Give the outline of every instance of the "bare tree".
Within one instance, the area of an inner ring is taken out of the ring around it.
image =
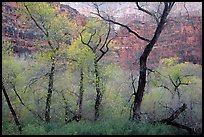
[[[97,4],[94,4],[95,7],[97,12],[95,13],[93,13],[102,19],[108,22],[119,25],[120,26],[125,28],[136,37],[148,43],[145,47],[145,48],[141,56],[140,57],[140,68],[138,85],[137,92],[134,93],[134,100],[132,108],[132,119],[135,120],[140,120],[140,109],[143,96],[145,89],[146,79],[147,63],[146,65],[147,59],[154,46],[161,34],[167,21],[167,18],[174,4],[174,2],[163,2],[164,6],[163,5],[163,10],[159,17],[155,15],[156,14],[149,11],[150,10],[143,8],[137,1],[136,3],[137,9],[147,14],[152,17],[156,21],[157,25],[156,29],[153,36],[151,40],[148,39],[140,35],[136,32],[126,25],[120,23],[116,21],[110,19],[102,15]]]

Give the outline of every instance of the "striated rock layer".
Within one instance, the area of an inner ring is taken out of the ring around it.
[[[148,67],[153,67],[158,64],[160,59],[164,58],[173,57],[179,57],[181,62],[191,62],[197,64],[202,64],[202,18],[199,16],[182,16],[180,17],[173,18],[173,21],[169,21],[163,31],[158,41],[149,56],[148,61]],[[116,60],[121,64],[123,68],[130,69],[134,69],[139,67],[139,58],[145,47],[147,43],[137,38],[132,34],[130,34],[125,28],[120,28],[118,33],[120,37],[115,40],[116,45],[118,45],[114,50],[115,54],[114,55]],[[139,34],[147,38],[152,39],[156,27],[152,22],[144,23],[135,21],[130,23],[129,22],[129,26]]]
[[[172,18],[172,21],[169,21],[163,31],[158,41],[150,54],[148,61],[148,67],[153,67],[158,64],[161,58],[175,57],[179,57],[181,62],[187,61],[198,64],[202,64],[202,17],[193,13],[193,16],[181,16]],[[13,48],[14,52],[21,56],[21,55],[26,56],[36,50],[35,45],[40,43],[42,46],[47,44],[39,39],[44,35],[34,26],[29,28],[27,24],[22,24],[18,18],[16,11],[17,7],[17,2],[3,2],[2,5],[2,39],[10,41],[14,44]],[[147,43],[137,38],[133,35],[129,33],[126,29],[120,28],[117,33],[119,37],[114,40],[115,46],[111,50],[106,56],[106,60],[111,61],[118,62],[123,68],[128,69],[137,69],[139,66],[139,58],[144,49],[144,48]],[[82,15],[76,10],[67,5],[60,4],[59,2],[50,2],[50,4],[54,6],[59,14],[66,15],[68,19],[73,20],[71,19],[77,20],[77,24],[81,26],[85,25],[87,16]],[[129,26],[142,36],[151,39],[154,33],[156,27],[154,23],[150,22],[143,22],[136,19],[132,19],[128,25]],[[67,44],[70,44],[69,40]]]

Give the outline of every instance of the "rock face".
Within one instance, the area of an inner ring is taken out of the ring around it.
[[[24,24],[19,21],[17,14],[17,6],[18,6],[16,2],[4,2],[2,5],[2,39],[7,40],[13,43],[14,43],[13,50],[14,52],[18,54],[18,56],[23,56],[27,57],[30,53],[35,51],[36,50],[35,45],[40,42],[40,43],[45,45],[47,44],[39,39],[43,37],[43,34],[34,26],[36,25],[32,25],[32,27],[27,27],[27,24]],[[77,20],[77,25],[85,25],[85,17],[79,14],[79,12],[72,8],[67,5],[63,5],[58,2],[50,2],[50,4],[54,6],[57,10],[58,13],[61,14],[66,15],[68,19],[73,19]]]
[[[201,28],[202,21],[202,17],[194,15],[189,17],[187,16],[181,16],[173,19],[174,21],[168,22],[161,35],[158,41],[149,56],[148,61],[148,67],[153,67],[158,64],[161,58],[172,57],[180,57],[180,62],[184,62],[187,61],[199,64],[202,64],[202,26]],[[23,55],[25,57],[36,50],[35,46],[37,41],[39,44],[40,39],[43,35],[38,29],[34,28],[28,28],[26,25],[28,24],[22,24],[18,18],[16,12],[17,6],[17,2],[3,2],[2,5],[2,38],[11,42],[14,43],[13,49],[19,56]],[[114,41],[117,45],[108,54],[107,59],[117,62],[125,69],[137,69],[139,66],[139,58],[145,47],[146,43],[128,32],[125,28],[120,28],[117,33],[120,37],[116,38]],[[68,19],[72,19],[77,20],[78,25],[81,26],[85,25],[86,21],[86,17],[82,15],[76,10],[67,5],[63,5],[58,2],[50,2],[57,10],[59,14],[66,15]],[[129,26],[142,36],[151,39],[154,33],[156,26],[152,22],[148,22],[144,23],[132,18],[127,26]],[[47,44],[45,42],[41,41],[42,46]],[[70,44],[70,42],[67,43]]]
[[[189,17],[185,16],[174,18],[174,21],[168,22],[161,35],[158,41],[149,56],[148,61],[148,67],[153,67],[158,64],[161,58],[176,57],[176,56],[180,58],[180,62],[186,62],[186,61],[198,64],[202,64],[202,25],[202,18],[199,16],[193,16]],[[114,49],[116,60],[120,63],[123,68],[130,69],[135,69],[139,67],[139,58],[145,47],[147,43],[137,38],[132,34],[130,34],[125,28],[121,28],[118,33],[122,37],[116,38],[115,43],[119,46]],[[149,22],[144,24],[144,23],[134,21],[134,22],[127,24],[139,34],[149,39],[151,39],[154,33],[156,26]]]

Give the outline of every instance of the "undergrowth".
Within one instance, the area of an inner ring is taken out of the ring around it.
[[[72,122],[67,124],[67,125],[60,123],[52,122],[48,124],[44,123],[30,122],[32,123],[24,122],[23,123],[23,130],[21,134],[24,135],[171,135],[186,134],[186,132],[170,126],[169,125],[159,124],[153,125],[149,123],[144,123],[131,121],[121,118],[122,119],[117,118],[119,119],[100,120],[95,122],[93,121],[88,121],[84,120],[77,122]],[[4,122],[3,126],[2,127],[2,134],[5,135],[9,135],[20,134],[17,130],[15,125],[12,123]]]

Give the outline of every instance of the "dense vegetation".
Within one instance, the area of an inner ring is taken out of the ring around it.
[[[170,117],[184,102],[188,108],[175,120],[181,124],[186,125],[199,131],[202,126],[202,80],[201,76],[202,72],[202,66],[187,62],[179,63],[177,58],[171,58],[161,59],[159,66],[152,70],[148,69],[147,82],[141,107],[141,120],[137,121],[130,119],[133,99],[132,94],[137,86],[138,76],[136,71],[134,75],[127,71],[125,71],[116,63],[103,59],[103,57],[114,45],[109,37],[110,31],[110,23],[93,18],[87,20],[86,26],[75,29],[69,27],[76,24],[59,15],[54,14],[54,8],[50,7],[47,3],[40,4],[26,3],[26,5],[20,4],[19,12],[22,17],[22,21],[27,21],[24,16],[31,17],[43,34],[42,40],[48,42],[48,48],[43,48],[31,55],[31,57],[25,60],[16,56],[12,51],[12,43],[5,41],[2,42],[2,86],[4,86],[14,110],[22,127],[22,131],[20,133],[13,120],[13,114],[7,104],[8,102],[4,95],[2,98],[2,134],[20,134],[79,135],[85,134],[90,135],[94,134],[109,135],[131,135],[146,134],[150,135],[177,134],[189,134],[187,131],[170,125],[155,123],[151,121],[157,121]],[[72,35],[76,35],[76,38],[71,37],[63,34],[68,31]],[[65,40],[70,39],[72,45],[66,46]]]

